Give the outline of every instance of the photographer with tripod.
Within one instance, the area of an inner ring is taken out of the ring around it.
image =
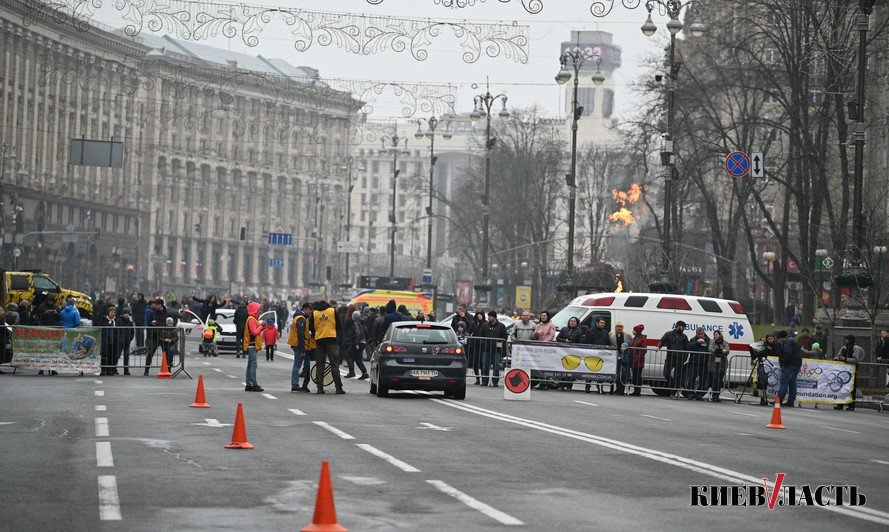
[[[768,374],[765,368],[766,364],[772,365],[767,357],[777,357],[779,354],[779,346],[776,335],[772,332],[765,335],[764,341],[758,349],[750,345],[751,361],[754,370],[750,373],[756,372],[756,386],[754,395],[759,395],[760,399],[760,406],[769,406],[767,396],[768,378]]]

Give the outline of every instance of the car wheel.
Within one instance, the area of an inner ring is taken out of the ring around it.
[[[452,388],[446,395],[450,395],[452,399],[459,400],[464,400],[466,396],[466,384],[464,383],[456,388]]]
[[[375,383],[371,382],[370,385],[369,393],[372,394],[376,394],[378,389],[377,385]]]
[[[377,397],[383,398],[388,397],[388,393],[389,391],[387,386],[381,382],[380,381],[377,385],[376,394]]]

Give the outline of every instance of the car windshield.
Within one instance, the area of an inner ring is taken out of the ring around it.
[[[568,306],[560,311],[551,318],[551,320],[555,327],[560,329],[566,327],[568,322],[571,317],[576,317],[580,322],[583,316],[587,313],[588,309],[580,306]]]
[[[391,341],[394,343],[409,344],[421,344],[450,343],[451,339],[449,333],[454,334],[450,329],[419,328],[409,327],[401,327],[394,330]]]
[[[234,324],[234,315],[229,316],[223,315],[218,313],[214,321],[220,325],[229,325]]]

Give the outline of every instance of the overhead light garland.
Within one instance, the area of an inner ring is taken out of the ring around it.
[[[591,3],[590,12],[597,17],[604,17],[611,13],[615,3],[614,0],[597,0]],[[623,7],[627,9],[636,9],[642,2],[642,0],[620,0]]]
[[[432,41],[446,29],[450,29],[457,38],[463,50],[462,59],[468,63],[475,63],[483,54],[491,58],[502,56],[521,63],[528,62],[529,27],[515,23],[475,23],[466,21],[425,19],[313,11],[284,7],[274,7],[246,4],[230,4],[192,0],[113,0],[111,4],[125,22],[124,32],[133,38],[147,28],[150,32],[167,32],[182,39],[199,41],[221,36],[231,39],[239,38],[247,46],[254,47],[259,44],[262,31],[273,21],[288,27],[292,36],[294,50],[301,52],[306,51],[315,43],[322,46],[334,46],[358,55],[369,55],[387,51],[402,52],[408,50],[416,60],[426,60]],[[43,0],[34,4],[25,16],[41,21],[52,20],[58,23],[70,23],[79,32],[89,31],[96,10],[103,7],[105,0]]]
[[[478,3],[483,3],[487,0],[433,0],[435,4],[441,5],[448,8],[462,8],[475,6]],[[537,14],[541,12],[543,8],[543,0],[519,0],[526,11],[532,14]],[[367,0],[368,3],[375,5],[381,4],[384,0]],[[497,0],[501,3],[508,3],[512,0]]]

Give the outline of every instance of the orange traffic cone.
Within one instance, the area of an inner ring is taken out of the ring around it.
[[[302,529],[301,532],[349,532],[347,529],[338,524],[336,514],[329,468],[329,462],[325,460],[322,463],[318,490],[312,523]]]
[[[773,429],[783,429],[787,428],[782,424],[781,408],[782,397],[776,397],[770,423],[765,427]]]
[[[236,417],[233,430],[231,443],[225,446],[225,448],[232,449],[252,449],[255,447],[247,441],[246,428],[244,418],[242,403],[238,403]]]
[[[206,402],[203,379],[202,374],[199,377],[197,385],[196,393],[194,401],[190,406],[192,408],[210,408],[210,405]]]
[[[172,375],[169,370],[167,362],[167,355],[165,351],[162,351],[161,364],[161,368],[156,378],[161,379],[171,379]]]

